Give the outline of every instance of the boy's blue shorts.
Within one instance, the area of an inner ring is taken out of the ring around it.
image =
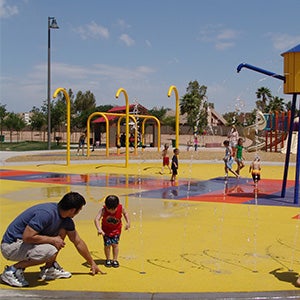
[[[117,244],[119,243],[120,235],[115,235],[111,237],[110,237],[106,235],[104,237],[103,235],[104,244],[105,246],[109,246],[113,244]]]

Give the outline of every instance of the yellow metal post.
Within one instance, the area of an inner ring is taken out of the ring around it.
[[[125,97],[126,107],[126,156],[125,165],[126,169],[128,167],[129,155],[129,138],[128,140],[129,134],[129,105],[128,96],[126,90],[122,88],[120,88],[117,92],[115,97],[118,98],[121,92],[123,93]]]
[[[178,92],[176,86],[172,85],[173,86],[170,86],[168,93],[168,97],[170,97],[172,92],[173,91],[174,91],[176,100],[175,117],[175,137],[176,135],[175,147],[178,148],[179,146],[179,101]]]

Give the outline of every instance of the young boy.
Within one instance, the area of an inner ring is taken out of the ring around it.
[[[249,168],[249,173],[251,173],[253,181],[256,185],[261,178],[260,177],[261,168],[260,161],[260,157],[257,155],[256,155]]]
[[[178,161],[179,149],[177,148],[176,147],[173,151],[174,154],[172,158],[171,168],[172,172],[171,180],[172,182],[176,180],[176,177],[178,173]]]
[[[106,258],[105,267],[119,267],[118,259],[119,249],[119,241],[122,229],[122,223],[121,219],[123,214],[126,221],[125,231],[130,228],[130,222],[128,214],[121,204],[119,202],[119,198],[114,195],[108,195],[105,200],[105,204],[98,213],[94,220],[94,222],[98,232],[98,235],[103,235],[104,245],[104,251]],[[113,259],[111,261],[111,248],[112,252]],[[102,219],[102,223],[100,227],[100,219]]]
[[[239,177],[239,175],[233,170],[232,169],[232,165],[234,161],[232,155],[232,150],[230,146],[229,145],[229,140],[225,140],[223,143],[223,144],[225,147],[225,155],[223,159],[223,160],[225,164],[225,174],[226,180],[228,177],[228,171],[229,171],[234,174],[238,179]]]
[[[165,143],[164,148],[162,152],[163,165],[162,167],[161,174],[164,174],[164,169],[167,165],[168,170],[169,168],[169,172],[171,175],[171,170],[170,165],[168,149],[169,149],[169,145]]]
[[[80,148],[82,151],[82,157],[84,154],[84,148],[86,136],[87,132],[85,131],[80,137],[78,142],[77,155],[79,155]]]

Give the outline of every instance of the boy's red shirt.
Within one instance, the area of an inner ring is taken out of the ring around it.
[[[121,222],[122,215],[122,211],[123,209],[121,204],[119,204],[117,208],[115,213],[113,214],[110,213],[104,205],[103,209],[102,226],[102,230],[104,231],[105,235],[110,236],[119,235],[121,234],[122,226],[122,220]]]

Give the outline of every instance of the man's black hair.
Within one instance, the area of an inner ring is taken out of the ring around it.
[[[117,207],[119,204],[119,198],[115,195],[110,195],[106,197],[105,201],[105,205],[107,209],[113,209],[117,208]]]
[[[80,194],[76,192],[70,192],[66,194],[65,194],[58,204],[59,209],[66,210],[68,210],[74,208],[77,210],[81,209],[84,204],[85,206],[86,202],[83,196]]]

